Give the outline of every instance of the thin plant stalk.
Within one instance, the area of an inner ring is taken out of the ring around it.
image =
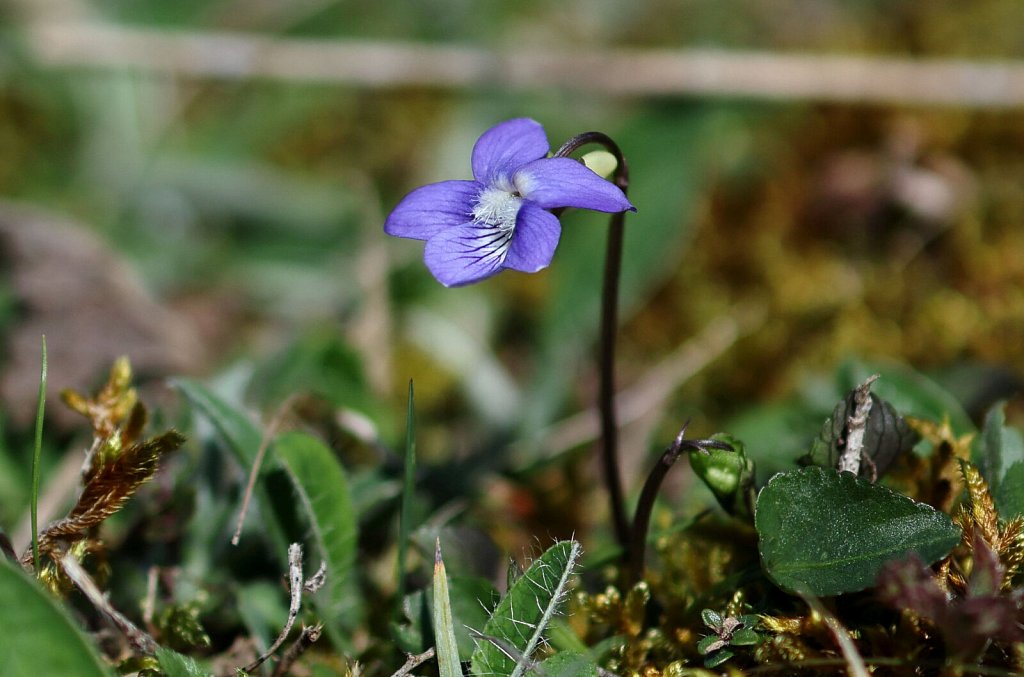
[[[41,336],[41,370],[35,429],[31,476],[31,499],[30,512],[34,571],[38,576],[41,569],[38,536],[38,500],[40,480],[40,471],[43,424],[45,409],[45,401],[47,378],[47,351],[45,335]]]
[[[610,506],[615,533],[627,564],[632,560],[630,527],[626,512],[622,479],[618,459],[618,435],[615,405],[615,355],[618,314],[618,301],[624,233],[625,212],[611,214],[603,278],[598,363],[600,378],[598,402],[601,432],[601,459],[604,479],[609,496]],[[567,157],[581,147],[591,143],[599,144],[616,157],[617,164],[612,180],[626,195],[629,183],[627,164],[619,147],[611,138],[601,132],[586,132],[569,139],[554,153],[554,157]]]
[[[644,485],[637,505],[632,532],[631,557],[629,561],[631,581],[641,581],[644,569],[647,534],[655,500],[665,477],[683,451],[697,451],[705,454],[710,449],[732,450],[731,445],[722,441],[710,439],[687,440],[685,435],[689,422],[687,422],[672,443],[663,453],[659,461],[651,471]]]
[[[396,614],[400,614],[402,602],[404,598],[406,582],[406,563],[409,538],[413,496],[415,481],[415,422],[413,381],[409,380],[407,407],[407,422],[404,467],[404,477],[399,522],[399,538],[397,546],[397,607]]]

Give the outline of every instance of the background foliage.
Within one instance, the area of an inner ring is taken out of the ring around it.
[[[578,132],[599,128],[620,143],[630,163],[635,214],[627,221],[620,362],[625,476],[635,499],[649,464],[687,419],[700,436],[723,430],[742,440],[762,482],[803,454],[840,398],[869,373],[883,373],[875,390],[901,413],[950,423],[956,436],[976,432],[995,401],[1009,400],[985,440],[1007,430],[1001,448],[1019,448],[1021,370],[1024,359],[1024,204],[1020,109],[693,95],[614,95],[587,86],[551,87],[497,80],[477,87],[345,85],[285,78],[201,77],[147,73],[129,51],[103,67],[45,61],[43,25],[77,22],[228,37],[234,31],[279,38],[470,46],[515,55],[542,48],[566,51],[708,47],[781,53],[1001,60],[1019,56],[1022,9],[1012,0],[974,2],[643,2],[275,1],[62,0],[0,7],[0,482],[0,524],[21,552],[27,533],[30,434],[42,332],[50,345],[50,390],[43,472],[57,504],[72,501],[77,449],[88,445],[88,432],[55,399],[61,387],[87,390],[102,381],[115,357],[128,354],[157,425],[188,431],[190,441],[126,509],[104,525],[114,606],[137,616],[148,566],[181,567],[167,605],[196,603],[218,653],[227,650],[240,627],[269,644],[288,608],[273,584],[285,551],[252,533],[296,527],[249,521],[240,548],[227,545],[251,456],[270,421],[320,437],[284,437],[281,463],[268,469],[266,493],[299,491],[320,474],[314,465],[329,448],[343,462],[348,494],[308,499],[326,512],[351,502],[362,576],[379,598],[363,600],[349,649],[375,673],[399,666],[388,615],[371,612],[396,589],[394,564],[408,380],[416,382],[418,473],[412,520],[411,588],[428,584],[435,536],[441,535],[453,587],[481,593],[504,574],[505,555],[574,536],[586,546],[582,569],[597,577],[610,545],[604,504],[587,452],[597,428],[576,414],[593,406],[597,377],[592,365],[605,230],[601,216],[569,212],[553,267],[535,276],[506,274],[473,288],[443,290],[422,267],[416,243],[384,240],[382,218],[405,192],[425,182],[468,176],[472,142],[497,120],[526,114],[544,123],[553,145]],[[680,464],[664,493],[654,527],[669,534],[715,500]],[[340,616],[354,597],[330,587],[320,607]],[[995,497],[1002,506],[1021,503],[1008,479]],[[335,544],[333,567],[356,555],[347,542]]]

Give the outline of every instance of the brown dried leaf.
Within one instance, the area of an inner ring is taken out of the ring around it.
[[[62,391],[61,396],[67,406],[89,419],[96,437],[101,438],[110,438],[136,406],[138,400],[136,391],[131,386],[132,369],[127,357],[121,356],[114,362],[107,381],[97,394],[91,397],[87,397],[68,389]]]
[[[184,436],[172,430],[149,440],[130,446],[110,462],[98,467],[67,517],[52,524],[41,533],[39,539],[40,552],[50,554],[59,542],[76,541],[86,537],[89,530],[97,526],[120,509],[142,484],[149,480],[155,473],[162,455],[178,448],[185,440]]]

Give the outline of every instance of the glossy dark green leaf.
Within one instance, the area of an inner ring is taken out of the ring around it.
[[[709,635],[702,638],[698,643],[697,650],[701,655],[705,655],[710,651],[710,647],[722,640],[716,635]]]
[[[947,554],[960,539],[960,530],[947,515],[886,488],[834,470],[811,467],[775,475],[758,496],[755,519],[763,568],[769,577],[784,590],[826,596],[861,590],[871,586],[886,561],[902,558],[912,551],[929,564]]]
[[[750,628],[744,628],[735,632],[730,640],[730,644],[734,646],[748,646],[757,644],[760,640],[760,637],[757,632]]]
[[[0,667],[0,673],[12,677],[36,677],[44,675],[74,675],[78,677],[107,677],[110,673],[103,664],[96,650],[55,599],[28,576],[0,555]]]
[[[717,631],[722,625],[722,618],[718,613],[711,609],[703,609],[701,612],[701,617],[704,624],[708,627]]]

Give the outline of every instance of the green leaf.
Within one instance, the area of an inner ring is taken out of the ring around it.
[[[208,418],[223,438],[241,466],[246,469],[251,468],[261,444],[262,435],[259,429],[251,420],[200,383],[190,379],[177,379],[174,384],[196,409]]]
[[[242,584],[238,583],[234,587],[238,608],[238,614],[247,634],[259,646],[269,646],[275,639],[279,630],[287,622],[288,610],[288,602],[282,595],[280,581],[258,580]]]
[[[448,580],[449,597],[452,609],[453,623],[461,662],[469,661],[476,647],[476,641],[471,632],[485,627],[491,609],[495,608],[499,600],[498,593],[488,580],[479,577],[451,576]],[[431,610],[433,606],[431,591],[420,590],[407,595],[403,601],[403,623],[391,623],[391,629],[402,650],[408,653],[420,653],[428,649],[432,644]]]
[[[730,645],[735,646],[748,646],[757,644],[760,640],[760,637],[757,632],[750,628],[744,628],[734,633],[730,641]]]
[[[807,592],[819,596],[835,595],[865,589],[874,583],[885,561],[902,558],[912,551],[929,564],[946,555],[960,539],[960,531],[947,515],[884,487],[856,478],[852,474],[814,467],[776,474],[758,496],[755,519],[763,568],[769,577],[781,588],[790,592]]]
[[[253,467],[262,441],[262,434],[249,418],[206,387],[191,379],[179,379],[173,383],[199,413],[207,418],[224,440],[239,465],[248,473]],[[262,510],[264,531],[271,542],[274,554],[284,564],[289,543],[286,533],[287,518],[282,519],[281,510],[276,506],[268,487],[269,474],[265,462],[255,487],[254,494]]]
[[[502,649],[486,639],[480,639],[471,659],[472,674],[477,675],[496,675],[518,677],[524,673],[527,662],[540,641],[545,629],[566,595],[569,578],[581,554],[580,545],[574,541],[563,541],[556,544],[535,560],[499,603],[482,631],[484,637],[492,637],[521,654],[518,660],[509,657]]]
[[[362,408],[369,401],[361,361],[357,353],[340,339],[338,332],[331,328],[321,328],[307,333],[281,352],[261,365],[251,379],[248,390],[249,397],[256,396],[253,400],[270,406],[283,401],[296,392],[311,393],[324,398],[336,407],[351,406]]]
[[[110,675],[94,648],[56,600],[25,573],[0,555],[0,651],[0,672],[9,677],[37,677],[41,675],[74,675],[78,677],[97,677]]]
[[[701,617],[704,624],[709,628],[718,631],[722,626],[722,618],[718,613],[711,609],[703,609],[701,612]]]
[[[437,541],[433,582],[433,626],[437,659],[440,677],[462,677],[459,655],[454,628],[453,614],[449,596],[447,577],[441,554],[440,542]]]
[[[1002,519],[1009,520],[1024,514],[1024,461],[1018,461],[1009,467],[1004,474],[1003,480],[995,493],[994,498],[997,507],[997,511]]]
[[[1024,486],[1020,483],[1024,476],[1024,441],[1019,430],[1005,425],[1004,402],[1000,402],[991,408],[985,418],[979,445],[975,448],[973,456],[988,484],[1001,519],[1008,520],[1024,512]]]
[[[281,435],[275,442],[273,449],[285,468],[306,515],[311,539],[317,554],[326,563],[327,571],[326,585],[316,595],[318,612],[332,641],[340,648],[349,647],[348,632],[357,627],[360,620],[360,612],[355,569],[357,537],[356,516],[350,504],[347,478],[343,469],[331,451],[317,439],[306,434],[293,432]],[[311,573],[320,563],[308,554],[306,560]]]
[[[456,639],[459,647],[460,660],[469,661],[476,646],[470,628],[477,629],[485,627],[490,611],[495,608],[499,600],[499,594],[490,581],[484,578],[469,576],[451,576],[449,580],[449,592],[454,619]]]
[[[792,469],[809,443],[808,431],[820,425],[823,417],[828,415],[828,410],[821,411],[807,403],[794,398],[786,402],[758,405],[744,410],[735,417],[726,422],[725,427],[734,436],[744,441],[744,453],[755,463],[756,471],[755,479],[757,486],[763,486],[775,473]]]
[[[708,668],[714,668],[726,662],[735,655],[731,650],[723,649],[712,654],[705,659],[704,666]]]
[[[213,674],[212,672],[202,669],[194,659],[163,647],[157,647],[156,656],[161,669],[167,674],[167,677],[208,677]]]
[[[541,663],[538,670],[531,671],[527,674],[543,675],[545,677],[597,677],[599,673],[597,665],[584,654],[572,651],[561,651],[549,657]]]
[[[403,617],[390,623],[391,634],[398,647],[407,654],[418,654],[427,650],[432,644],[432,605],[428,591],[419,590],[406,595],[402,602]]]
[[[698,642],[697,648],[698,654],[705,655],[710,651],[709,647],[717,642],[721,641],[719,635],[709,635],[704,637]]]

